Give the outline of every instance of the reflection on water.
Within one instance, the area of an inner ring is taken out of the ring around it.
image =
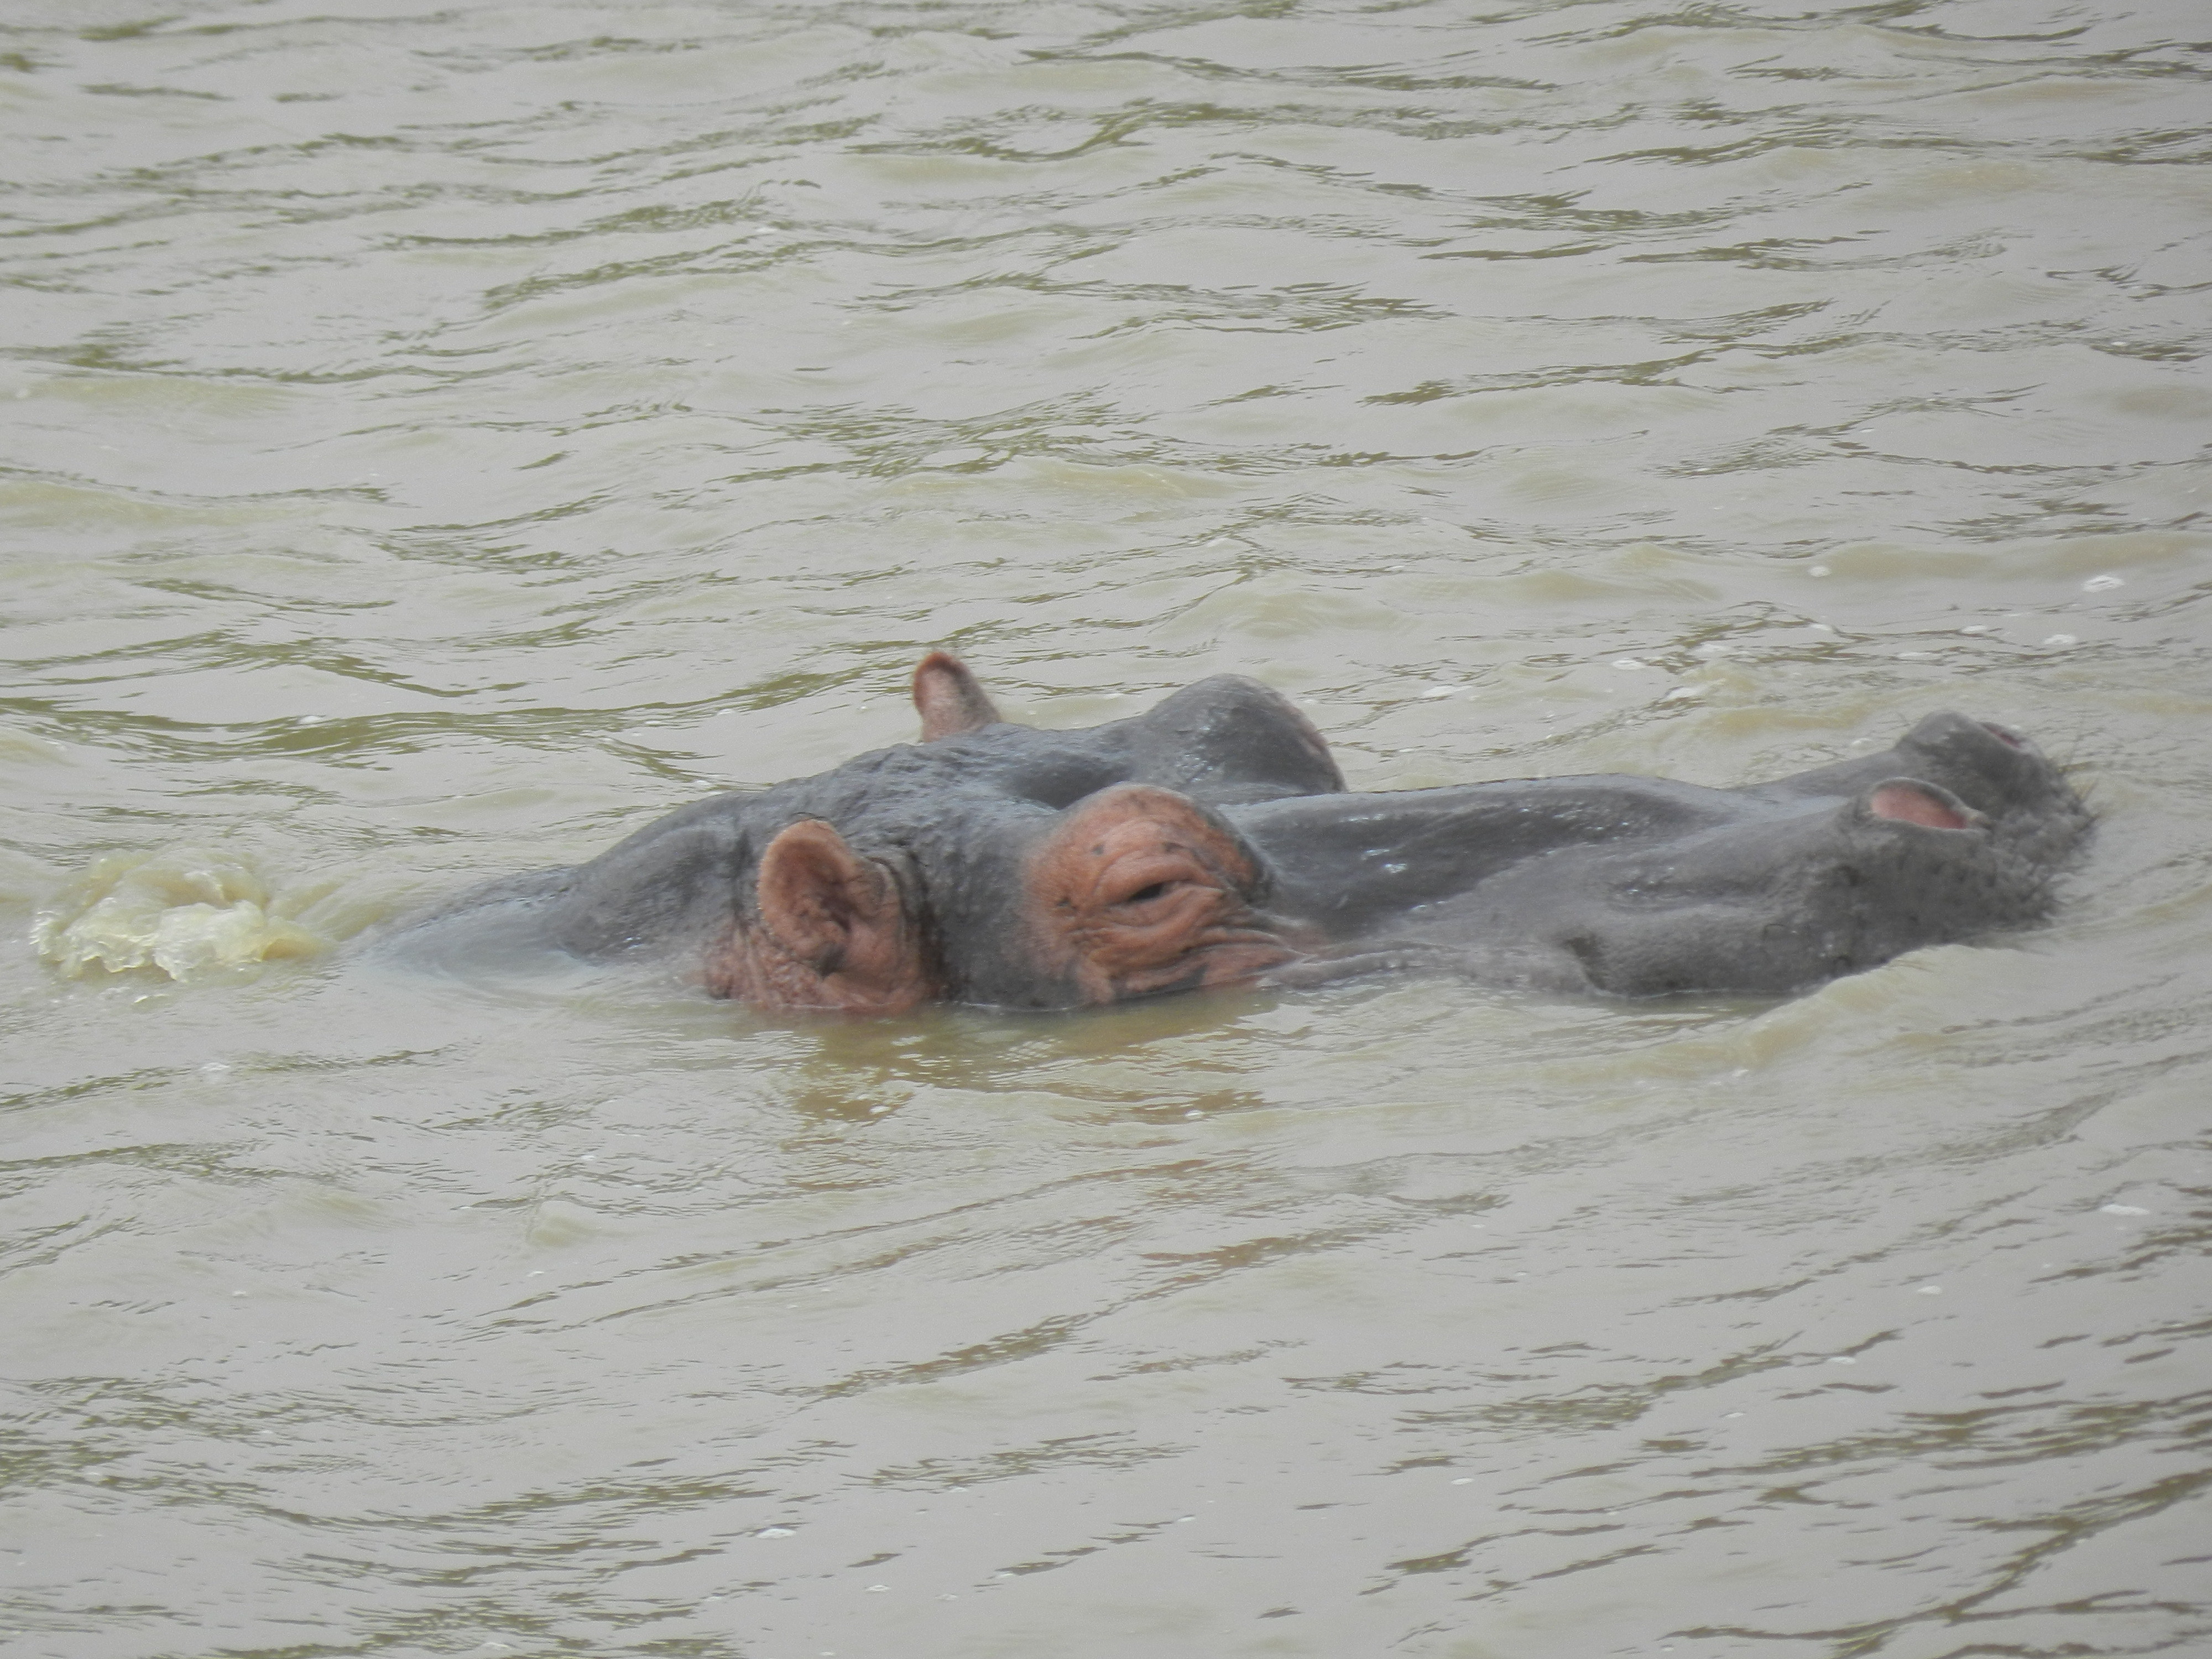
[[[2203,1331],[2185,1284],[2205,1243],[2207,643],[2203,27],[2180,3],[1653,11],[1632,5],[940,5],[171,7],[31,3],[0,22],[8,148],[0,798],[7,1148],[0,1215],[0,1620],[40,1653],[1302,1654],[2185,1654],[2202,1647]],[[912,738],[905,678],[933,646],[967,653],[1012,719],[1091,724],[1212,672],[1256,673],[1302,702],[1362,788],[1608,769],[1732,784],[1871,750],[1946,706],[2019,726],[2079,769],[2104,822],[2057,926],[1989,948],[1927,951],[1791,1003],[1567,1004],[1419,982],[1179,1000],[1056,1020],[940,1009],[887,1022],[769,1022],[659,980],[516,963],[483,938],[422,958],[320,946],[483,878],[574,861],[680,802]]]

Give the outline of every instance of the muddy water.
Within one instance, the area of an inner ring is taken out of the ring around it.
[[[0,39],[3,626],[0,1286],[0,1626],[31,1656],[665,1654],[741,1659],[2191,1654],[2212,1650],[2204,1492],[2212,672],[2205,17],[2184,0],[1668,9],[1587,4],[302,4],[20,0]],[[1214,671],[1255,673],[1308,704],[1358,787],[1622,769],[1731,784],[1887,744],[1917,715],[1951,706],[2021,726],[2076,767],[2104,821],[2056,927],[1990,948],[1929,951],[1795,1002],[1595,1005],[1390,981],[1026,1021],[965,1011],[853,1024],[767,1022],[668,985],[560,969],[504,980],[387,968],[338,947],[379,919],[480,876],[568,860],[715,787],[800,775],[911,733],[903,678],[933,645],[963,651],[1019,719],[1089,724]]]

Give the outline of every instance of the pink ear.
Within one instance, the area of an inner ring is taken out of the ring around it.
[[[830,823],[805,819],[777,834],[762,855],[757,878],[759,927],[742,930],[726,963],[710,972],[710,984],[724,994],[766,1007],[877,1013],[902,1012],[929,999],[934,990],[898,885],[884,866],[855,854]]]
[[[763,921],[790,954],[817,972],[834,972],[850,949],[855,932],[879,927],[898,907],[895,887],[881,867],[859,857],[828,823],[805,819],[779,832],[761,857],[757,888]]]
[[[922,742],[932,742],[999,722],[1000,717],[991,701],[970,671],[959,659],[943,651],[933,651],[922,659],[913,678],[913,698],[922,721]]]
[[[1942,830],[1962,830],[1972,827],[1972,820],[1928,787],[1906,781],[1894,781],[1877,786],[1868,800],[1868,810],[1875,817]]]

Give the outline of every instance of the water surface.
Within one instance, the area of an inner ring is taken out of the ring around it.
[[[23,1654],[75,1658],[609,1653],[751,1659],[2004,1656],[2194,1654],[2208,1647],[2204,1103],[2212,1094],[2212,580],[2206,26],[2182,0],[1825,4],[453,4],[20,0],[0,28],[0,331],[1,920],[0,1623]],[[2055,927],[1986,948],[1929,951],[1790,1003],[1579,1004],[1419,981],[1168,1002],[1076,1018],[772,1022],[653,981],[409,972],[327,947],[469,880],[576,858],[713,789],[805,774],[913,733],[904,679],[931,647],[963,652],[1016,719],[1086,725],[1213,672],[1253,673],[1305,703],[1361,788],[1613,769],[1737,784],[1868,750],[1941,707],[2016,725],[2077,769],[2103,823]]]

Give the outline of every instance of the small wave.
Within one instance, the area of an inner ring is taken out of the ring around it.
[[[239,857],[188,846],[103,857],[68,884],[34,919],[31,940],[41,957],[74,977],[96,968],[112,973],[152,966],[180,982],[264,960],[317,955],[328,948],[332,940],[293,918],[322,893],[320,890],[273,897],[268,883]]]

